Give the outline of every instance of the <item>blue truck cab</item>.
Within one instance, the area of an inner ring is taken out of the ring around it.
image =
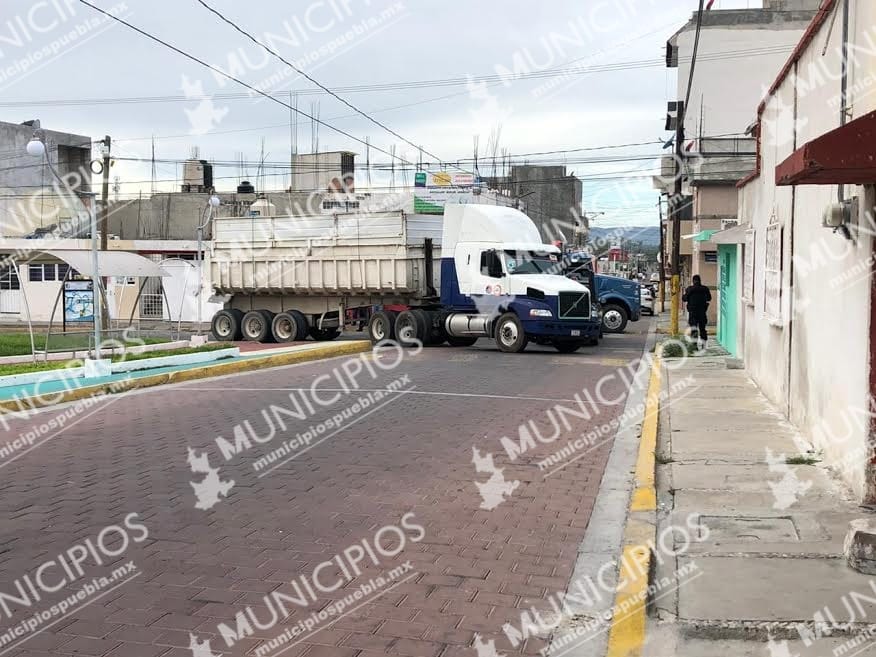
[[[641,316],[640,282],[619,277],[594,273],[593,256],[582,252],[570,252],[564,256],[564,268],[566,275],[573,280],[584,281],[593,278],[594,294],[602,312],[602,327],[605,333],[623,333],[629,321],[636,322]]]

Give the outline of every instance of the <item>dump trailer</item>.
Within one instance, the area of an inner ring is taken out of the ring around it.
[[[444,216],[411,214],[401,212],[336,214],[329,216],[220,218],[214,222],[209,271],[215,294],[226,306],[212,318],[212,332],[217,339],[289,342],[310,336],[317,340],[335,339],[344,327],[367,331],[374,344],[396,339],[401,345],[471,345],[480,338],[494,339],[500,351],[521,352],[530,341],[552,345],[563,353],[599,343],[600,317],[587,287],[563,276],[559,249],[542,243],[537,228],[524,213],[507,207],[475,204],[446,206]]]

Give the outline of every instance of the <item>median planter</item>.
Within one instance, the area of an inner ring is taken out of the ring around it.
[[[112,364],[112,373],[128,372],[174,366],[181,366],[205,363],[228,358],[240,357],[239,348],[232,348],[160,357],[118,362]]]

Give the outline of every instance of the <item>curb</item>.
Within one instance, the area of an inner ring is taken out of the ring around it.
[[[122,393],[132,390],[153,387],[166,384],[187,382],[195,380],[289,365],[370,351],[372,347],[370,341],[356,340],[342,342],[289,353],[277,354],[227,363],[220,363],[171,372],[157,374],[131,379],[123,379],[102,384],[66,390],[42,396],[0,401],[0,412],[20,412],[33,409],[37,409],[88,398]]]
[[[612,615],[606,657],[640,657],[645,640],[645,636],[649,581],[652,568],[652,547],[656,538],[656,517],[655,454],[657,437],[661,383],[661,358],[655,354],[651,370],[635,472],[634,490],[630,498],[624,535],[619,580]]]

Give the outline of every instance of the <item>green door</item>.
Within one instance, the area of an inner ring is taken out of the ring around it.
[[[719,312],[718,341],[732,356],[736,357],[738,292],[737,287],[738,274],[737,245],[718,245],[719,259]]]

